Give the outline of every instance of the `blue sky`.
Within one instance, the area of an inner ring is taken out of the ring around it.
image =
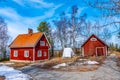
[[[99,14],[100,12],[96,9],[94,9],[90,7],[85,4],[84,4],[83,0],[6,0],[6,2],[1,2],[0,5],[0,16],[2,16],[5,20],[7,22],[9,35],[14,39],[18,34],[27,33],[27,29],[30,28],[31,28],[35,31],[33,32],[37,31],[37,27],[41,21],[45,21],[49,22],[53,20],[58,18],[59,14],[64,11],[65,11],[68,16],[70,15],[70,10],[72,5],[77,5],[79,7],[78,14],[79,15],[83,15],[81,14],[87,13],[88,17],[88,19],[92,21],[93,20],[99,19]],[[115,41],[115,36],[113,36],[113,38],[111,40]]]

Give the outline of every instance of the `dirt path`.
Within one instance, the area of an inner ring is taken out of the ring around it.
[[[107,58],[104,63],[99,69],[95,71],[83,72],[66,72],[60,71],[62,72],[58,71],[54,71],[42,70],[39,69],[35,66],[29,66],[25,68],[21,68],[20,70],[25,73],[31,75],[33,78],[33,80],[120,80],[120,70],[116,65],[116,56],[112,55],[114,56],[111,56],[107,57]]]

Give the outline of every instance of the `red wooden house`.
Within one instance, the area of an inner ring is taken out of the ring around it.
[[[107,56],[108,51],[108,47],[106,43],[101,40],[101,39],[96,36],[97,35],[92,34],[83,44],[81,47],[82,49],[82,55],[85,56],[94,56],[92,55],[99,56]]]
[[[28,34],[22,34],[18,35],[14,41],[9,45],[10,49],[10,60],[13,61],[35,61],[40,60],[49,59],[49,51],[50,45],[47,38],[44,33],[41,32],[33,33],[32,29],[28,29]]]

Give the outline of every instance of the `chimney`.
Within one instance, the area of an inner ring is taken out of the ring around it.
[[[28,28],[28,34],[32,35],[33,34],[33,30],[30,28]]]

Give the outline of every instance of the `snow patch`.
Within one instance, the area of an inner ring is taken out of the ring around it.
[[[14,68],[3,65],[1,66],[0,67],[0,76],[5,76],[6,80],[29,80],[31,77],[25,74],[18,70],[15,70]]]
[[[86,64],[99,64],[99,62],[93,61],[86,61]]]
[[[66,63],[62,63],[60,64],[59,64],[55,66],[52,67],[54,68],[58,68],[67,66],[67,64]]]

